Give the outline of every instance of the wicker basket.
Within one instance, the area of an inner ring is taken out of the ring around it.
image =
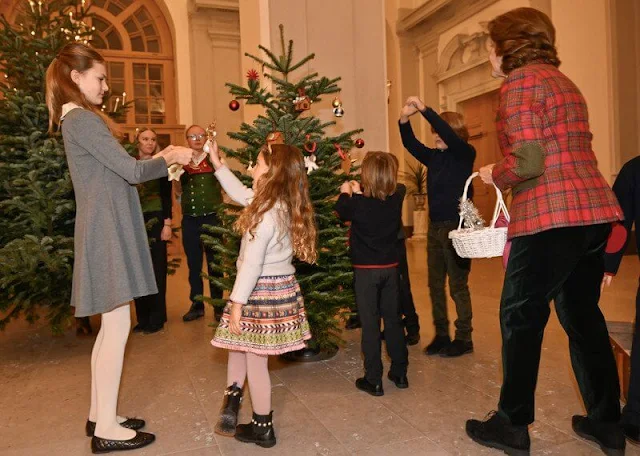
[[[509,222],[509,215],[500,190],[494,185],[496,192],[496,203],[492,220],[490,226],[478,229],[462,228],[463,219],[461,215],[458,229],[450,232],[449,236],[458,255],[464,258],[489,258],[502,256],[507,239],[507,227],[500,227],[496,228],[495,224],[501,212]],[[472,180],[478,176],[478,172],[474,172],[466,181],[462,198],[463,202],[467,200],[468,190]]]

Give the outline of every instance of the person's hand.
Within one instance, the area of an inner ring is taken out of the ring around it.
[[[408,121],[409,117],[413,115],[417,112],[417,108],[412,104],[406,103],[403,107],[400,114],[400,121],[401,123],[405,123]]]
[[[186,165],[191,162],[193,153],[192,149],[186,147],[180,146],[174,146],[164,155],[165,161],[166,159],[168,165],[175,164]]]
[[[411,104],[412,105],[417,109],[415,110],[423,111],[427,108],[426,107],[422,100],[419,97],[415,96],[411,96],[407,99],[406,103],[407,105]]]
[[[349,181],[349,183],[353,194],[354,193],[362,193],[361,187],[359,182],[358,182],[354,180]]]
[[[240,325],[240,321],[242,314],[242,304],[233,302],[232,303],[229,322],[229,329],[232,334],[238,335],[242,335],[242,330]]]
[[[611,275],[605,274],[603,277],[601,285],[601,292],[604,291],[604,288],[610,286],[612,282],[613,276]]]
[[[162,230],[161,233],[161,240],[164,241],[170,241],[172,236],[172,229],[170,225],[164,225]]]
[[[493,184],[492,170],[495,165],[496,164],[490,164],[484,166],[479,169],[479,175],[482,180],[485,184]]]
[[[216,140],[215,139],[209,142],[209,156],[212,163],[216,169],[220,168],[223,164],[219,154],[219,148]]]
[[[340,192],[349,194],[351,197],[352,192],[352,188],[350,183],[347,181],[346,181],[341,185],[340,190]]]

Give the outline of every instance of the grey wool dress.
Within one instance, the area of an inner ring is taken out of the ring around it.
[[[163,158],[139,161],[129,155],[114,137],[100,116],[88,110],[76,108],[63,115],[62,128],[65,150],[75,193],[76,211],[74,247],[75,251],[71,305],[75,307],[75,316],[80,317],[109,312],[137,297],[153,294],[157,291],[143,215],[135,184],[167,176],[167,164]]]

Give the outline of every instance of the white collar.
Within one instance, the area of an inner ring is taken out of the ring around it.
[[[76,108],[83,109],[82,107],[73,102],[67,102],[69,103],[65,103],[62,107],[60,120],[63,120],[67,113]]]

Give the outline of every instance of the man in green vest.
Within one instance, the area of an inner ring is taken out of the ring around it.
[[[210,266],[213,260],[213,252],[209,249],[205,248],[201,240],[202,230],[202,225],[218,225],[219,221],[215,211],[222,200],[221,187],[214,175],[214,170],[207,153],[202,150],[207,139],[205,130],[198,125],[193,125],[186,130],[186,138],[189,146],[193,151],[193,157],[191,163],[183,167],[184,171],[180,179],[180,189],[177,194],[181,195],[182,219],[182,237],[189,273],[190,297],[191,305],[189,310],[182,318],[186,322],[195,320],[204,317],[204,302],[194,300],[197,295],[203,295],[203,280],[201,276],[203,256],[205,253],[209,276],[216,275]],[[211,298],[222,298],[222,292],[211,287]],[[218,310],[215,317],[219,319]]]

